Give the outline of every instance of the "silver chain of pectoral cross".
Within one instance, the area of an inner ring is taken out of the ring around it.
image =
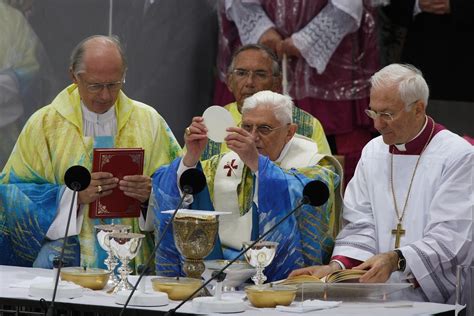
[[[397,218],[398,222],[396,228],[392,230],[392,234],[395,235],[395,248],[400,248],[400,241],[401,235],[405,235],[405,231],[402,226],[403,219],[405,215],[407,204],[411,191],[414,178],[422,155],[431,139],[434,131],[435,124],[433,120],[432,121],[433,125],[429,136],[416,162],[415,166],[410,182],[407,194],[405,200],[402,212],[400,214],[396,199],[396,197],[393,180],[393,158],[394,154],[392,150],[391,154],[390,179],[392,196]]]

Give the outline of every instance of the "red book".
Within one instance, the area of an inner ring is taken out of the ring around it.
[[[130,175],[143,175],[144,150],[140,148],[95,148],[93,155],[93,172],[108,172],[112,174],[120,180],[125,176]],[[99,197],[96,201],[90,203],[89,217],[94,218],[113,218],[136,217],[140,217],[140,201],[126,195],[117,187],[113,189],[112,194],[103,197]]]

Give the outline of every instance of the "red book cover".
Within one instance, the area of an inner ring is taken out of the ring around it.
[[[144,150],[140,148],[95,148],[93,155],[93,172],[108,172],[121,181],[125,175],[143,175]],[[113,218],[136,217],[140,217],[140,201],[126,195],[117,187],[113,189],[112,194],[99,198],[90,204],[89,217],[94,218]]]

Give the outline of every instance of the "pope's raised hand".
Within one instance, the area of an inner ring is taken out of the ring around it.
[[[91,181],[88,187],[84,190],[79,192],[78,197],[78,204],[88,204],[93,202],[99,198],[99,197],[106,196],[112,193],[112,189],[116,188],[119,181],[119,179],[115,177],[110,173],[105,172],[92,172],[91,175]]]
[[[246,165],[254,172],[258,170],[258,151],[255,143],[255,139],[253,135],[247,131],[239,127],[231,127],[226,129],[226,131],[231,133],[226,136],[225,140],[228,148],[237,153],[244,163]]]
[[[202,117],[198,116],[192,119],[192,123],[186,128],[184,137],[186,148],[186,152],[183,158],[183,162],[186,167],[191,167],[197,164],[200,159],[200,157],[207,145],[207,129],[205,125]]]

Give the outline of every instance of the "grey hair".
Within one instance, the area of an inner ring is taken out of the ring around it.
[[[245,99],[243,105],[242,110],[242,114],[250,110],[258,107],[262,107],[271,108],[275,116],[279,122],[283,124],[292,123],[293,119],[292,111],[294,106],[294,104],[291,97],[267,90],[265,90],[256,93],[249,97]]]
[[[391,64],[383,68],[374,74],[370,79],[372,87],[376,89],[390,87],[396,85],[398,86],[398,90],[401,100],[404,102],[406,111],[410,110],[411,105],[418,100],[423,100],[426,109],[428,103],[429,93],[429,88],[425,80],[421,71],[412,65],[408,64],[398,64]]]
[[[108,42],[116,47],[121,57],[122,61],[123,69],[123,73],[125,74],[127,67],[127,60],[122,46],[118,37],[114,35],[110,36],[100,35],[94,35],[84,39],[73,48],[70,58],[70,68],[75,75],[80,74],[78,73],[84,72],[85,68],[83,61],[84,56],[85,52],[85,47],[87,43],[91,40],[96,39],[101,39],[105,42]]]
[[[235,64],[235,60],[240,53],[244,51],[251,50],[257,50],[262,52],[268,55],[272,62],[272,72],[273,76],[279,76],[281,72],[281,70],[277,55],[269,48],[263,45],[259,44],[249,44],[242,46],[235,51],[234,52],[231,59],[231,62],[228,68],[228,73],[230,74],[234,69]]]

